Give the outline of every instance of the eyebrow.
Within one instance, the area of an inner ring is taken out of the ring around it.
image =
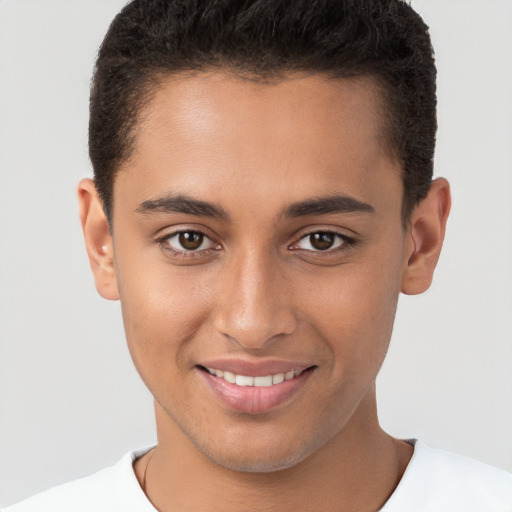
[[[346,195],[332,195],[334,196],[321,197],[293,203],[285,210],[285,216],[294,218],[296,217],[322,215],[340,213],[355,213],[359,212],[366,213],[374,213],[375,211],[371,205]]]
[[[182,194],[176,195],[171,194],[166,196],[154,199],[144,201],[136,210],[137,213],[145,214],[160,213],[178,213],[222,219],[229,219],[229,216],[223,208],[216,204],[191,198]]]
[[[144,201],[136,210],[137,213],[145,214],[160,213],[178,213],[229,220],[229,214],[220,206],[209,202],[198,200],[182,194],[170,195]],[[340,213],[375,213],[374,208],[369,204],[345,195],[335,195],[310,199],[293,203],[284,210],[284,216],[292,218]]]

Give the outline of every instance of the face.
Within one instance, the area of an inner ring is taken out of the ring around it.
[[[272,84],[248,81],[227,74],[203,73],[190,78],[169,78],[158,91],[139,124],[134,155],[120,168],[114,188],[113,239],[115,271],[129,347],[138,371],[157,401],[159,429],[179,432],[191,447],[224,467],[246,471],[270,471],[292,466],[374,421],[374,382],[389,343],[399,290],[408,258],[407,232],[401,223],[402,186],[399,165],[385,149],[379,97],[370,80],[351,81],[329,80],[321,76],[293,76]]]

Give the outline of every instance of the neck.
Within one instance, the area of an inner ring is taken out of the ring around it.
[[[273,510],[285,511],[308,510],[367,511],[380,509],[395,489],[412,455],[412,447],[387,435],[378,425],[374,391],[362,401],[351,419],[338,435],[311,456],[291,468],[267,473],[254,473],[233,471],[220,466],[201,453],[175,425],[157,404],[158,445],[151,453],[138,460],[135,467],[136,473],[148,497],[159,511],[166,512],[176,510],[201,510],[208,512],[231,510],[254,512]]]

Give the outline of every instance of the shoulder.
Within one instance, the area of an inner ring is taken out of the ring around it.
[[[457,510],[472,511],[503,512],[512,510],[512,474],[472,459],[441,450],[432,448],[416,440],[413,457],[398,487],[382,511],[389,512],[408,510],[440,512]]]
[[[103,512],[121,511],[154,512],[153,508],[140,487],[133,471],[133,461],[147,451],[150,448],[146,448],[128,453],[116,464],[87,477],[63,484],[29,498],[19,503],[3,509],[2,512]]]

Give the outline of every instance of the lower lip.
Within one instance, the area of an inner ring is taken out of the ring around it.
[[[288,402],[295,397],[302,388],[311,374],[311,370],[309,369],[292,379],[275,385],[265,387],[245,386],[240,386],[228,382],[222,378],[217,377],[203,370],[199,370],[200,374],[217,398],[225,405],[234,410],[246,413],[259,414],[271,411]]]

